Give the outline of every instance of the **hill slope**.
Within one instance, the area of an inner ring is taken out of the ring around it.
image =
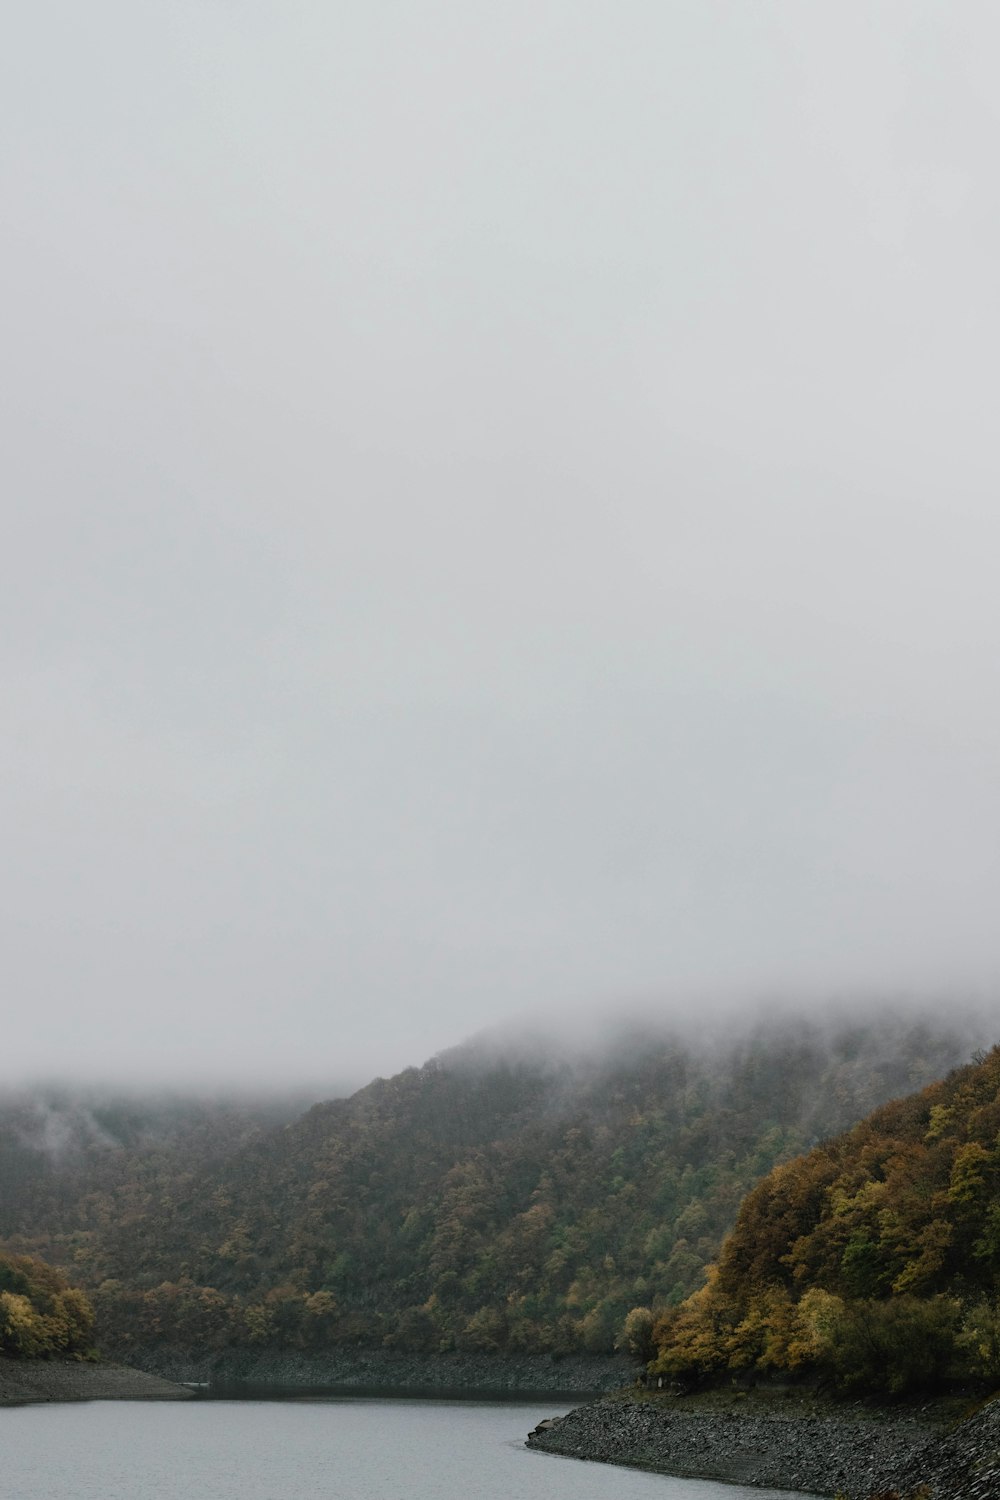
[[[47,1359],[53,1357],[82,1357],[89,1352],[92,1344],[94,1315],[90,1303],[83,1293],[67,1284],[62,1275],[37,1259],[0,1254],[0,1357],[16,1360]]]
[[[1000,1379],[1000,1047],[921,1092],[883,1106],[849,1132],[774,1170],[747,1196],[708,1285],[663,1320],[657,1332],[660,1372],[704,1374],[725,1369],[826,1370],[846,1385],[894,1391],[931,1387],[954,1376],[977,1376],[995,1385]]]
[[[164,1149],[151,1161],[140,1149],[118,1153],[114,1168],[75,1197],[66,1184],[35,1213],[22,1191],[16,1215],[4,1212],[0,1176],[0,1233],[69,1266],[94,1292],[105,1348],[124,1354],[133,1346],[317,1348],[349,1343],[408,1349],[604,1353],[620,1338],[629,1309],[670,1307],[699,1285],[746,1191],[775,1165],[858,1118],[874,1105],[946,1070],[970,1052],[970,1027],[898,1016],[821,1022],[775,1016],[726,1026],[724,1042],[657,1026],[609,1035],[589,1053],[554,1043],[475,1042],[342,1100],[318,1106],[285,1128],[260,1132],[216,1156]],[[642,1352],[642,1319],[631,1324],[635,1352]]]

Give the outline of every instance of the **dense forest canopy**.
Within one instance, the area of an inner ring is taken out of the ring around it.
[[[92,1350],[94,1315],[89,1299],[78,1289],[70,1286],[59,1272],[35,1258],[0,1254],[0,1356],[18,1359],[85,1356]]]
[[[121,1353],[152,1343],[212,1350],[253,1344],[308,1348],[344,1343],[433,1350],[643,1352],[653,1319],[700,1287],[747,1190],[774,1167],[857,1120],[875,1105],[928,1081],[965,1058],[982,1033],[951,1020],[849,1015],[823,1022],[774,1014],[716,1027],[712,1037],[651,1025],[607,1034],[598,1048],[484,1038],[278,1126],[261,1118],[204,1111],[190,1128],[145,1129],[48,1151],[22,1122],[16,1133],[0,1107],[0,1237],[67,1267],[94,1295],[103,1347]]]
[[[57,1229],[89,1195],[115,1193],[125,1181],[141,1179],[152,1193],[157,1182],[178,1172],[209,1169],[262,1135],[298,1117],[308,1102],[296,1094],[253,1100],[225,1097],[216,1099],[170,1093],[139,1093],[49,1085],[0,1091],[0,1238],[26,1229]]]
[[[735,1371],[825,1370],[842,1384],[899,1391],[933,1386],[954,1377],[977,1376],[994,1384],[1000,1380],[1000,1048],[938,1083],[876,1110],[854,1129],[775,1169],[747,1195],[706,1286],[664,1317],[655,1332],[660,1373],[706,1375]]]

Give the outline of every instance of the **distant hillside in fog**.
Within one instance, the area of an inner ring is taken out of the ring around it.
[[[936,1015],[853,1010],[826,1021],[786,1013],[682,1027],[650,1022],[610,1029],[588,1041],[487,1036],[284,1123],[262,1107],[176,1103],[157,1117],[48,1103],[49,1115],[23,1098],[0,1107],[0,1238],[64,1266],[94,1295],[103,1347],[118,1353],[150,1343],[181,1347],[386,1345],[418,1350],[610,1351],[631,1307],[666,1309],[699,1286],[747,1190],[776,1165],[852,1124],[875,1106],[945,1074],[989,1038],[986,1025],[943,1010]]]

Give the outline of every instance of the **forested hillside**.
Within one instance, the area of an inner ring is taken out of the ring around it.
[[[928,1388],[953,1378],[978,1377],[994,1385],[1000,1380],[1000,1048],[940,1082],[878,1109],[853,1130],[774,1170],[747,1196],[707,1285],[662,1320],[656,1332],[661,1373],[705,1375],[733,1371],[824,1371],[844,1386],[895,1391]]]
[[[0,1157],[0,1233],[7,1244],[64,1265],[93,1292],[102,1346],[118,1353],[160,1342],[179,1347],[374,1345],[420,1350],[611,1351],[627,1320],[638,1350],[653,1316],[699,1287],[747,1190],[775,1165],[848,1125],[879,1103],[947,1071],[982,1038],[972,1023],[854,1016],[827,1023],[782,1017],[708,1027],[720,1040],[652,1025],[606,1036],[592,1048],[479,1040],[269,1131],[254,1121],[211,1150],[198,1129],[146,1150],[141,1143],[91,1150],[82,1174],[50,1162],[36,1198],[23,1148]]]
[[[68,1285],[64,1277],[37,1259],[0,1254],[0,1356],[18,1359],[83,1356],[90,1352],[93,1339],[94,1314],[88,1299],[81,1291]]]
[[[77,1222],[81,1204],[92,1196],[108,1200],[127,1190],[153,1197],[183,1174],[207,1169],[300,1114],[304,1103],[298,1096],[270,1097],[258,1100],[210,1099],[172,1094],[136,1094],[86,1088],[40,1087],[0,1090],[0,1237],[60,1229],[67,1222]]]

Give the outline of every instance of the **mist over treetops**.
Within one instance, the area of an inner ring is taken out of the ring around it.
[[[623,1345],[627,1317],[637,1307],[660,1316],[701,1287],[747,1192],[774,1168],[841,1131],[882,1103],[945,1074],[983,1041],[987,1023],[962,1015],[860,1009],[833,1009],[827,1019],[778,1011],[614,1025],[584,1038],[494,1033],[302,1114],[217,1103],[163,1105],[20,1095],[0,1106],[0,1235],[6,1245],[62,1265],[94,1298],[102,1347],[119,1354],[157,1345],[214,1350],[249,1347],[319,1348],[332,1344],[446,1350],[608,1353]]]

